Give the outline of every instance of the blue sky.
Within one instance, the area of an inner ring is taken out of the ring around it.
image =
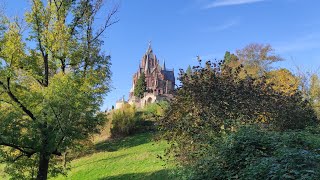
[[[320,1],[316,0],[135,0],[122,0],[119,13],[117,15],[120,21],[111,27],[104,37],[105,43],[103,50],[112,56],[112,81],[113,90],[106,96],[103,108],[110,107],[120,98],[124,95],[127,97],[132,83],[131,79],[138,67],[139,62],[147,47],[148,43],[151,39],[153,49],[160,61],[166,60],[166,66],[174,69],[177,74],[179,68],[185,68],[189,65],[197,64],[195,56],[199,55],[203,59],[221,59],[226,50],[233,52],[250,43],[270,43],[278,53],[287,60],[277,64],[276,67],[285,67],[293,70],[298,67],[306,71],[319,71],[320,63]],[[9,14],[22,16],[24,10],[29,8],[26,0],[0,0],[4,4]]]

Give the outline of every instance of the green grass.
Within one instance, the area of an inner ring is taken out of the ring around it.
[[[125,180],[130,179],[173,179],[169,176],[172,166],[165,166],[165,163],[157,157],[163,154],[164,150],[168,145],[164,142],[152,142],[152,136],[149,132],[148,134],[140,134],[120,140],[109,141],[101,142],[96,145],[96,153],[74,160],[71,164],[71,171],[69,172],[67,177],[60,176],[53,179],[60,180],[106,180],[121,179]]]
[[[164,149],[169,145],[165,142],[154,142],[152,138],[152,133],[139,134],[121,139],[115,140],[108,140],[110,135],[110,124],[108,127],[102,131],[100,135],[95,137],[93,140],[96,144],[95,145],[94,150],[90,150],[91,154],[78,159],[73,160],[71,163],[71,171],[68,171],[68,177],[60,176],[56,178],[51,178],[51,180],[106,180],[121,179],[125,180],[136,179],[153,179],[157,180],[168,179],[172,179],[169,175],[173,167],[174,166],[165,166],[166,163],[157,157],[164,154]],[[3,180],[8,179],[8,176],[4,176],[4,164],[0,164],[0,179]]]
[[[4,164],[0,164],[0,179],[7,179],[6,175],[5,177],[4,169],[5,165]]]

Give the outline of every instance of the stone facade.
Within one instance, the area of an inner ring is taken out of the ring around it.
[[[143,107],[147,104],[169,99],[173,97],[175,82],[174,70],[167,69],[164,61],[161,67],[159,61],[153,52],[150,42],[149,46],[146,52],[143,56],[140,63],[139,67],[137,71],[133,76],[132,87],[129,94],[129,99],[128,103],[132,105],[136,105],[138,107]],[[140,99],[140,98],[134,96],[134,88],[139,78],[142,73],[146,74],[145,75],[146,84],[147,92],[144,93],[144,97]]]
[[[123,96],[123,98],[118,100],[116,103],[115,109],[120,109],[127,103],[124,98]]]

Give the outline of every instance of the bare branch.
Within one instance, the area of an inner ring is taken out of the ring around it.
[[[102,35],[107,28],[116,23],[120,21],[118,19],[114,20],[113,19],[114,15],[118,12],[119,8],[119,5],[116,5],[107,16],[104,26],[98,31],[96,35],[91,41],[92,42],[93,42]]]

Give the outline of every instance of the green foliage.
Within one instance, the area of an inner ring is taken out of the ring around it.
[[[314,109],[317,114],[318,119],[320,120],[320,81],[319,77],[315,74],[311,76],[310,88],[309,93],[312,104],[312,105]]]
[[[191,75],[192,75],[192,69],[190,65],[189,65],[186,71],[186,74]]]
[[[230,64],[235,63],[240,60],[238,58],[235,54],[232,53],[232,54],[228,51],[226,51],[224,57],[224,63],[229,65],[230,67]]]
[[[161,102],[149,104],[145,107],[142,110],[142,111],[145,115],[146,117],[144,118],[148,119],[151,119],[156,117],[160,117],[164,116],[165,111],[169,108],[169,102],[165,101],[161,101]]]
[[[277,132],[284,132],[292,130],[300,130],[313,125],[317,124],[314,112],[311,107],[308,101],[303,100],[301,93],[297,90],[290,95],[283,92],[275,91],[270,83],[267,83],[267,77],[263,76],[254,79],[249,75],[245,78],[239,77],[239,73],[244,71],[241,65],[236,68],[225,65],[220,69],[221,63],[217,63],[206,62],[205,67],[198,66],[194,67],[193,72],[191,76],[181,71],[180,80],[182,84],[178,89],[175,97],[170,104],[170,108],[160,122],[161,137],[172,143],[172,147],[168,149],[168,154],[174,156],[178,163],[184,167],[189,168],[190,165],[195,164],[194,169],[199,169],[200,174],[206,174],[200,169],[212,166],[216,175],[226,178],[236,178],[237,173],[248,165],[253,163],[250,158],[269,156],[269,153],[273,153],[275,149],[267,149],[276,147],[274,136],[270,136],[258,131],[249,132],[250,136],[246,136],[238,128],[244,125],[256,125],[263,128]],[[211,161],[219,161],[218,157],[231,157],[220,164],[210,164]],[[235,142],[232,132],[238,132],[239,141]],[[231,174],[222,175],[226,170],[230,169]],[[225,144],[225,147],[214,147],[219,144]],[[239,158],[247,159],[247,161],[240,161]],[[227,155],[219,154],[231,152]],[[218,154],[217,156],[210,156],[213,154]],[[313,153],[310,157],[316,156]],[[229,166],[224,167],[225,163]],[[237,171],[235,174],[232,170]],[[243,140],[241,135],[244,135]]]
[[[134,96],[141,98],[143,97],[145,92],[146,92],[146,87],[145,74],[142,72],[135,85],[134,90]]]
[[[28,178],[47,179],[48,174],[54,176],[66,170],[62,165],[61,155],[68,150],[80,146],[82,141],[89,139],[93,133],[98,133],[105,120],[104,114],[99,113],[104,95],[108,92],[111,74],[110,69],[110,57],[101,52],[102,41],[100,36],[108,26],[114,23],[112,15],[116,12],[116,7],[110,14],[105,25],[101,28],[95,28],[95,16],[102,7],[102,1],[49,1],[33,0],[31,9],[26,14],[25,21],[28,34],[24,34],[18,19],[12,22],[1,16],[0,39],[0,140],[0,161],[4,161],[7,165],[6,172],[11,174],[12,179],[23,179]],[[22,38],[27,35],[27,39]]]
[[[319,134],[308,130],[297,132],[292,131],[283,133],[268,131],[255,127],[242,127],[237,132],[233,132],[216,140],[210,141],[209,147],[202,151],[203,154],[195,163],[187,166],[187,175],[186,179],[270,179],[320,179],[320,154],[318,149],[320,140]]]
[[[133,133],[137,128],[137,124],[140,119],[137,112],[136,108],[133,106],[128,105],[130,104],[126,104],[123,108],[116,110],[113,113],[112,111],[111,124],[112,124],[111,131],[111,135],[112,137],[116,137],[127,136]]]
[[[85,179],[96,180],[100,179],[135,180],[155,180],[174,179],[169,175],[174,167],[172,165],[168,165],[156,157],[163,155],[164,149],[169,145],[164,141],[153,142],[153,133],[144,133],[142,134],[138,134],[121,139],[107,140],[106,142],[102,142],[96,145],[97,152],[89,156],[87,156],[74,160],[71,164],[72,168],[67,177],[60,176],[55,180],[81,180]]]

